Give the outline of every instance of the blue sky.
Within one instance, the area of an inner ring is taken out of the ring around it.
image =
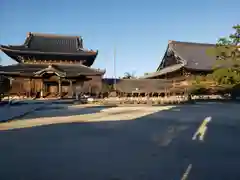
[[[126,72],[134,72],[138,75],[142,75],[145,72],[150,72],[155,71],[167,47],[168,40],[172,40],[202,42],[215,43],[219,37],[227,35],[232,31],[231,26],[240,22],[240,0],[174,0],[170,1],[156,0],[89,0],[91,1],[83,0],[43,0],[39,1],[35,0],[1,0],[0,7],[0,44],[21,44],[25,39],[27,32],[34,32],[53,33],[75,35],[79,35],[83,37],[85,47],[91,49],[99,49],[99,54],[93,66],[97,68],[106,69],[106,76],[110,77],[114,76],[113,69],[114,45],[116,48],[116,72],[117,76],[121,76]],[[1,59],[4,65],[16,63],[0,52]]]

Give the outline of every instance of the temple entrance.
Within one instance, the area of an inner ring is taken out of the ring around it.
[[[14,80],[15,82],[12,87],[14,88],[11,88],[17,92],[10,91],[12,92],[9,93],[14,93],[24,97],[41,98],[77,98],[75,97],[83,92],[83,88],[82,88],[84,84],[88,79],[84,76],[82,75],[70,77],[62,76],[57,75],[59,74],[52,72],[54,73],[43,72],[42,74],[38,74],[30,77],[28,78],[21,78]]]
[[[42,93],[42,97],[47,98],[48,96],[48,98],[52,97],[56,97],[60,96],[59,85],[59,78],[57,74],[53,72],[42,72],[41,77],[42,75],[42,87],[41,89]]]
[[[57,97],[58,95],[59,90],[58,83],[59,82],[53,81],[48,81],[44,80],[43,82],[44,90],[43,88],[44,92],[44,97]]]
[[[43,85],[44,97],[60,97],[58,96],[64,97],[68,97],[72,96],[73,89],[72,85],[71,80],[63,79],[56,81],[55,81],[48,79],[44,79],[43,81]]]
[[[42,87],[43,95],[42,97],[48,98],[53,97],[72,98],[74,97],[75,91],[73,86],[75,85],[77,81],[79,82],[84,81],[81,77],[77,77],[77,79],[69,79],[65,77],[61,77],[58,73],[50,72],[52,73],[46,72],[45,71],[42,75]]]

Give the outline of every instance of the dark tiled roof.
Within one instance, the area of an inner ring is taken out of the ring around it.
[[[73,64],[67,65],[63,64],[59,64],[57,65],[52,65],[52,67],[56,69],[58,71],[64,72],[66,75],[66,76],[77,75],[91,75],[104,74],[105,72],[101,70],[90,68],[86,66],[78,64]],[[18,64],[11,65],[7,66],[4,66],[0,67],[0,74],[15,73],[19,73],[33,75],[33,74],[42,70],[48,69],[49,65],[45,64],[26,64],[20,63]]]
[[[214,52],[215,44],[197,43],[187,42],[173,41],[169,41],[168,48],[167,46],[167,51],[172,50],[176,56],[178,56],[183,62],[184,67],[187,68],[195,70],[212,70],[212,69],[216,62],[216,56],[214,56]],[[164,66],[165,55],[166,57],[167,53],[166,52],[161,63],[158,69],[166,68]]]
[[[215,44],[194,43],[187,42],[171,41],[170,40],[169,44],[169,48],[173,50],[173,52],[183,60],[185,61],[184,67],[187,68],[195,70],[212,70],[212,69],[216,62],[216,58],[213,53],[209,52],[215,48]]]
[[[150,73],[139,78],[142,79],[146,79],[154,77],[163,75],[167,73],[179,70],[185,65],[181,64],[174,64],[176,65],[169,66],[160,70],[161,71],[155,71],[157,72]]]
[[[12,58],[17,60],[17,58],[18,54],[22,54],[25,55],[30,53],[31,54],[36,54],[34,55],[40,54],[40,55],[45,53],[47,54],[62,55],[70,55],[89,56],[93,56],[95,60],[95,58],[98,52],[97,51],[87,50],[83,49],[82,39],[80,37],[76,36],[68,36],[49,34],[29,33],[23,45],[14,46],[10,45],[9,46],[1,45],[0,47],[3,51],[5,53]]]
[[[77,52],[83,48],[82,40],[77,36],[65,36],[61,35],[45,34],[33,33],[29,33],[29,34],[26,40],[25,41],[24,45],[28,47],[29,49],[37,51],[48,52],[73,52],[73,53]]]
[[[216,45],[215,44],[197,43],[187,42],[173,41],[169,41],[165,54],[156,72],[140,77],[143,78],[153,78],[157,76],[164,75],[164,74],[178,70],[183,67],[187,69],[198,71],[211,71],[216,63],[216,57],[214,54],[214,49]],[[165,66],[165,60],[167,59],[166,56],[168,56],[168,52],[173,52],[175,56],[179,57],[181,59],[180,60],[179,64],[175,64],[167,66]]]
[[[48,67],[48,65],[40,64],[26,64],[18,63],[20,64],[16,64],[5,66],[0,67],[0,72],[7,72],[14,73],[12,72],[21,73],[32,73]]]
[[[55,65],[60,69],[61,69],[65,72],[70,74],[73,73],[78,73],[86,75],[97,74],[103,74],[106,72],[103,70],[97,69],[88,67],[83,65],[71,64],[58,64],[60,65]]]

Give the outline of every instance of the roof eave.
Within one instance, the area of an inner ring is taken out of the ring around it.
[[[79,75],[91,76],[98,75],[104,75],[106,73],[104,72],[94,72],[90,73],[76,73]]]
[[[175,64],[177,65],[169,66],[167,67],[162,69],[159,71],[143,76],[138,79],[147,79],[156,77],[164,75],[170,73],[174,72],[184,67],[184,64]],[[166,72],[163,71],[165,70]],[[167,70],[168,69],[170,70]]]
[[[6,48],[2,48],[2,45],[1,44],[0,46],[0,50],[8,56],[16,61],[16,62],[20,63],[23,61],[19,59],[17,55],[13,55],[10,51],[4,49]]]
[[[0,49],[5,53],[6,52],[11,52],[21,54],[27,53],[28,54],[41,54],[58,55],[64,55],[77,56],[75,55],[84,56],[91,56],[96,57],[98,53],[98,51],[80,51],[75,53],[63,52],[43,52],[39,51],[25,50],[14,50],[12,49],[8,46],[0,45]]]
[[[31,73],[26,73],[14,72],[10,72],[0,71],[0,75],[11,76],[24,76],[31,77],[34,75]]]
[[[214,68],[210,69],[199,69],[193,68],[186,66],[184,66],[185,69],[190,71],[194,71],[205,72],[210,72],[214,71]]]

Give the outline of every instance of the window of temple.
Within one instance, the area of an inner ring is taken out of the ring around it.
[[[161,92],[163,93],[160,93],[160,97],[165,97],[165,93]]]
[[[138,97],[138,93],[133,93],[133,97]]]

